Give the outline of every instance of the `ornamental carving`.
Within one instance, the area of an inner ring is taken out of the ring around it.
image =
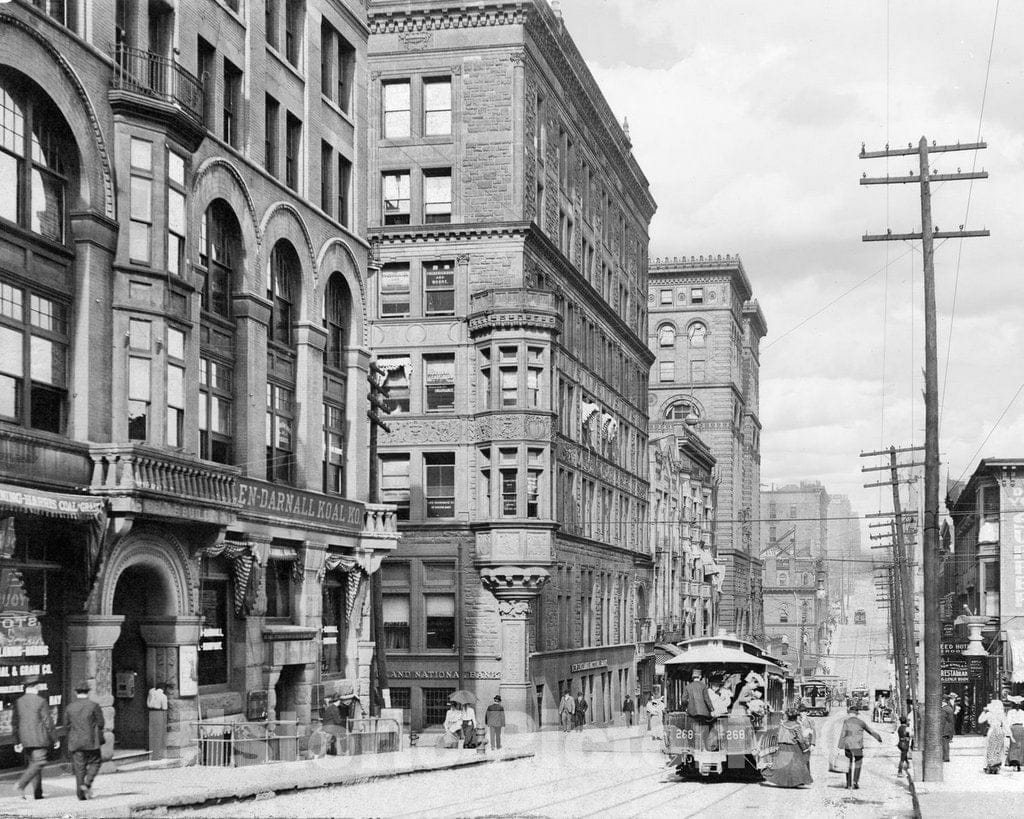
[[[480,572],[482,585],[501,601],[519,600],[524,602],[540,593],[542,587],[550,578],[550,573],[544,567],[524,567],[504,565],[500,566],[482,568]]]
[[[425,49],[432,44],[433,38],[432,32],[428,31],[404,31],[398,35],[404,47],[408,51],[420,51]]]
[[[501,619],[524,619],[528,618],[530,611],[530,605],[528,600],[522,599],[498,599],[498,612]]]

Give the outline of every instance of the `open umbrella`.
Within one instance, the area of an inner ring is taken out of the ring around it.
[[[476,704],[477,700],[476,696],[471,692],[464,690],[456,690],[449,698],[449,702],[454,702],[460,705],[471,704],[471,705]]]

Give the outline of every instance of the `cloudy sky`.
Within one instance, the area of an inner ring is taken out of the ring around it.
[[[659,208],[651,229],[651,256],[740,253],[770,327],[761,352],[762,480],[767,484],[819,478],[832,492],[849,494],[860,513],[879,510],[879,490],[863,490],[860,451],[924,442],[921,244],[861,242],[862,233],[921,229],[917,185],[861,187],[859,176],[886,174],[886,160],[860,161],[859,150],[916,143],[922,135],[939,143],[974,142],[980,127],[988,150],[934,155],[933,171],[986,169],[989,180],[933,186],[933,223],[940,228],[988,227],[991,238],[945,241],[936,253],[943,472],[956,479],[983,457],[1024,457],[1024,195],[1024,59],[1024,3],[984,0],[968,3],[939,0],[775,0],[561,0],[564,20],[618,116],[628,117],[635,154],[650,179]],[[889,160],[893,176],[917,169],[916,157]]]

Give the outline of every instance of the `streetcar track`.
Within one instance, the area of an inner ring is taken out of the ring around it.
[[[694,817],[703,813],[713,806],[733,797],[749,785],[751,783],[743,783],[740,786],[721,797],[710,803],[703,805],[694,812],[685,815],[682,819],[689,819],[689,817]]]
[[[591,813],[579,814],[580,819],[584,819],[587,817],[597,816],[624,805],[646,799],[656,794],[669,789],[678,789],[681,783],[680,781],[674,781],[666,784],[662,787],[641,795],[612,804],[604,806],[600,809]]]

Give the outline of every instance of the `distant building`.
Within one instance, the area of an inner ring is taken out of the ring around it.
[[[582,691],[590,701],[589,720],[610,721],[626,694],[651,685],[654,647],[644,643],[642,622],[648,615],[652,561],[648,550],[647,385],[652,356],[646,344],[648,226],[656,206],[629,142],[558,15],[542,0],[455,5],[441,0],[370,0],[369,12],[369,231],[381,263],[367,290],[371,345],[388,374],[392,432],[379,438],[383,500],[400,508],[402,546],[383,566],[384,637],[392,703],[407,708],[414,729],[442,723],[449,693],[467,687],[485,702],[500,691],[510,720],[554,722],[562,690]]]
[[[855,512],[848,496],[842,495],[830,494],[827,513],[828,519],[828,561],[827,565],[830,593],[833,609],[838,617],[844,616],[845,601],[853,587],[853,578],[859,573],[865,571],[869,566],[870,557],[862,553],[862,533],[860,516]]]
[[[678,427],[692,411],[697,417],[696,429],[716,460],[716,518],[714,551],[724,573],[719,624],[739,636],[760,638],[763,634],[761,585],[761,562],[758,554],[760,507],[759,345],[768,328],[739,257],[709,257],[656,260],[650,267],[648,341],[657,358],[651,376],[649,402],[652,435]]]
[[[764,601],[765,632],[771,646],[805,674],[813,673],[826,647],[835,623],[829,604],[829,530],[828,514],[830,499],[825,487],[818,482],[803,482],[799,484],[761,490],[761,507],[767,518],[766,537],[762,550],[764,570]]]

